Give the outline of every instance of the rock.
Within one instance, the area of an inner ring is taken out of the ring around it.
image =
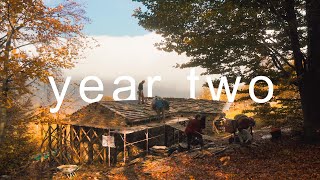
[[[11,176],[7,175],[2,175],[1,174],[0,179],[11,179]]]
[[[271,134],[268,134],[264,135],[260,138],[263,139],[271,139],[272,137],[272,135]]]

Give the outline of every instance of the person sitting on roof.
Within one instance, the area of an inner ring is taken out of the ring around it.
[[[201,132],[202,132],[202,127],[203,129],[201,122],[201,118],[200,114],[197,114],[194,119],[191,119],[188,123],[186,127],[185,132],[187,136],[188,150],[190,150],[191,142],[193,138],[196,138],[199,142],[202,149],[203,146],[203,140]]]

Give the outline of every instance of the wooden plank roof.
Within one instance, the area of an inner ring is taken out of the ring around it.
[[[117,126],[122,126],[134,124],[140,122],[151,120],[156,118],[156,113],[151,107],[151,98],[146,98],[146,104],[138,104],[138,101],[102,101],[86,106],[74,113],[69,117],[69,121],[65,121],[65,123],[81,126],[95,127],[100,128],[107,127],[111,128]],[[169,116],[185,113],[203,113],[208,114],[221,113],[226,102],[208,100],[196,99],[174,98],[163,98],[170,102],[170,109],[165,114]],[[93,107],[93,112],[89,110],[89,106]],[[106,111],[113,112],[114,115],[110,115],[110,113],[106,113]]]

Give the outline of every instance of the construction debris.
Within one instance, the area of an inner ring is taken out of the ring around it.
[[[168,148],[165,146],[154,146],[149,149],[150,151],[150,153],[154,154],[152,155],[164,156],[168,156]]]
[[[76,175],[76,171],[80,168],[76,165],[60,165],[62,166],[58,166],[57,169],[59,170],[65,175],[69,178],[74,177]]]

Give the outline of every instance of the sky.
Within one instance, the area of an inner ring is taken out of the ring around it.
[[[104,96],[112,96],[113,91],[118,88],[123,84],[114,85],[114,81],[117,77],[126,75],[131,76],[136,80],[136,87],[142,79],[147,79],[148,76],[162,76],[162,81],[154,83],[153,95],[165,97],[189,97],[189,82],[186,78],[191,71],[188,69],[179,69],[172,67],[178,63],[182,63],[186,62],[190,59],[184,55],[179,55],[173,52],[170,53],[158,50],[154,46],[154,44],[161,41],[161,36],[149,31],[138,25],[138,20],[132,17],[133,11],[139,7],[143,8],[141,3],[128,0],[80,0],[84,3],[87,12],[87,16],[91,19],[91,23],[85,27],[85,33],[92,37],[98,41],[99,47],[87,51],[85,59],[80,61],[72,70],[65,71],[65,76],[71,76],[73,80],[79,81],[85,77],[93,75],[98,77],[104,82]],[[206,77],[201,77],[196,86],[196,93],[199,94]],[[58,0],[46,0],[46,3],[53,6],[59,2]],[[203,70],[198,68],[196,72],[199,75]]]

